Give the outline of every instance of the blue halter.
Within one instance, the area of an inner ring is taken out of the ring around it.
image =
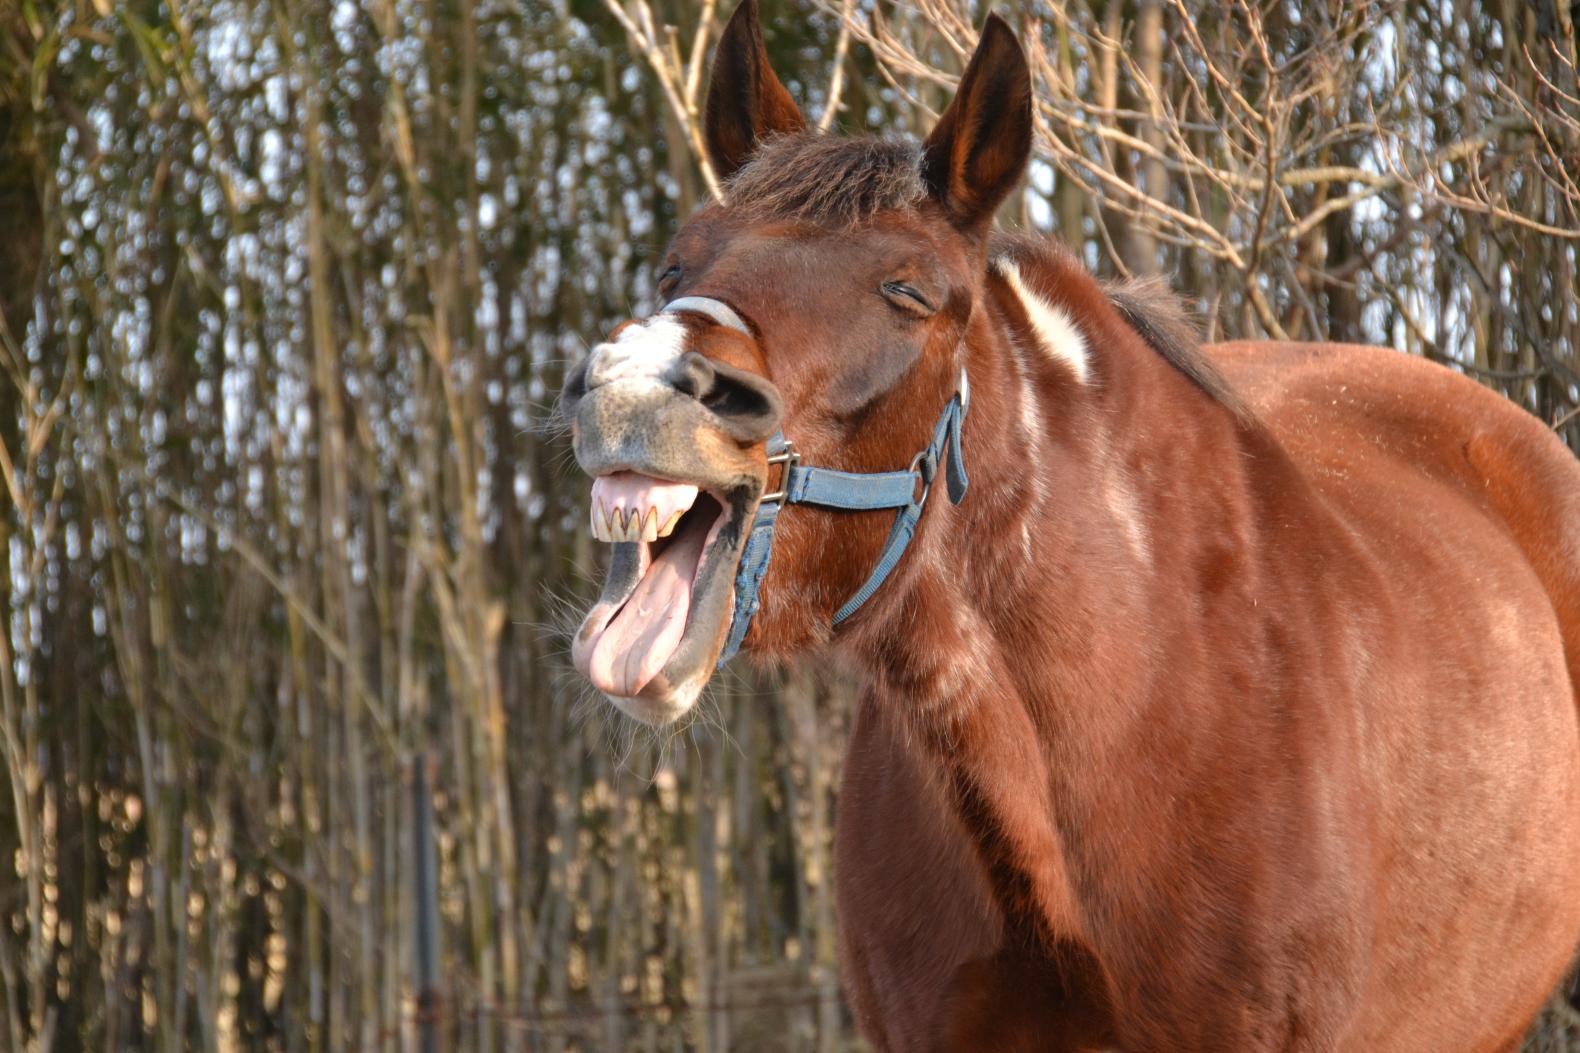
[[[960,504],[968,485],[961,449],[961,428],[969,403],[969,385],[962,367],[959,388],[939,416],[931,442],[915,456],[907,470],[876,473],[854,473],[802,465],[794,445],[778,431],[767,442],[768,464],[781,466],[780,488],[760,498],[736,577],[733,619],[718,665],[722,667],[737,652],[759,606],[758,592],[770,562],[776,520],[784,504],[809,504],[844,510],[899,509],[876,564],[864,583],[833,615],[834,626],[846,620],[866,603],[895,568],[911,540],[940,467],[945,469],[946,488],[952,504]],[[722,325],[752,335],[735,311],[722,302],[704,297],[684,297],[667,304],[665,312],[688,311],[702,314]]]

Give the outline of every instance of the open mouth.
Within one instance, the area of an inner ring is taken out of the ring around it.
[[[601,597],[580,626],[571,649],[574,663],[596,688],[617,701],[641,699],[645,705],[624,708],[641,719],[659,723],[675,717],[691,704],[711,670],[728,628],[733,592],[733,575],[739,560],[747,501],[705,491],[696,486],[624,471],[598,477],[593,484],[590,528],[597,539],[614,544],[608,576]]]

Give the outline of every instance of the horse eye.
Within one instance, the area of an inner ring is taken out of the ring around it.
[[[915,314],[926,316],[933,312],[933,307],[921,293],[912,286],[900,281],[885,281],[881,287],[882,294],[894,305]]]

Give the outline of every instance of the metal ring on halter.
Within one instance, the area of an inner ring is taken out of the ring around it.
[[[918,470],[928,452],[925,448],[913,458],[908,469],[921,483],[921,492],[919,497],[913,496],[913,502],[919,506],[925,504],[930,492],[931,479]]]

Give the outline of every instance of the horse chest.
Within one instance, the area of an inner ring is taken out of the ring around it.
[[[863,707],[850,742],[836,834],[836,883],[841,922],[841,964],[852,1009],[881,1050],[996,1050],[1098,1049],[1108,1032],[1106,1005],[1093,958],[1072,944],[1056,963],[1045,955],[1005,948],[1007,927],[977,853],[940,780],[927,771],[872,707]]]
[[[1051,873],[1056,888],[1034,912],[1016,907],[1006,896],[947,781],[913,749],[914,740],[870,704],[859,713],[848,750],[837,826],[835,876],[840,919],[841,961],[847,996],[864,1032],[880,1050],[1034,1051],[1173,1048],[1180,1035],[1199,1036],[1196,1048],[1215,1048],[1213,1037],[1233,1036],[1232,1049],[1323,1049],[1335,1007],[1296,984],[1279,962],[1220,932],[1238,974],[1233,981],[1184,967],[1187,960],[1202,964],[1201,948],[1190,946],[1203,930],[1182,923],[1131,935],[1152,950],[1142,958],[1104,960],[1078,935],[1083,931],[1061,867]],[[1225,998],[1230,989],[1243,989],[1244,998]],[[1114,991],[1129,992],[1122,1006]],[[1130,911],[1130,923],[1148,915]]]

